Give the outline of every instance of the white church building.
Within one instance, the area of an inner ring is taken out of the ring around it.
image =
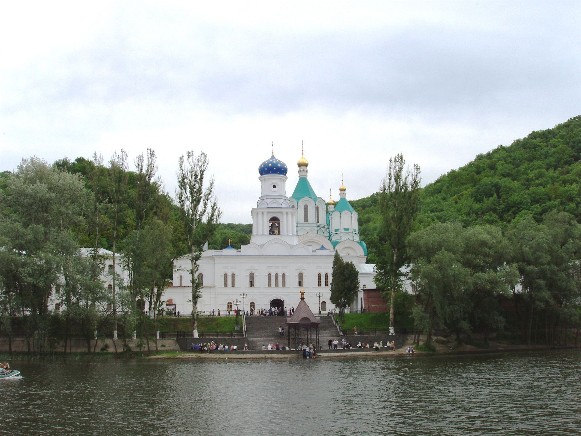
[[[298,162],[298,179],[291,197],[287,196],[287,165],[273,155],[258,167],[261,193],[256,205],[252,210],[252,236],[249,244],[236,249],[230,246],[220,250],[205,250],[199,263],[199,277],[203,282],[202,295],[198,303],[198,312],[208,314],[231,314],[236,308],[255,313],[276,309],[288,311],[298,304],[301,289],[305,290],[305,300],[315,313],[324,313],[336,309],[330,301],[333,258],[336,250],[345,261],[353,262],[359,273],[360,291],[351,308],[355,310],[363,309],[363,289],[374,289],[374,265],[366,264],[367,246],[359,239],[358,215],[346,198],[346,189],[343,183],[339,189],[339,199],[336,203],[331,197],[327,203],[315,193],[308,179],[308,161],[302,155]],[[188,255],[174,261],[173,282],[164,293],[166,305],[183,315],[191,313],[191,283],[189,271],[190,265]]]

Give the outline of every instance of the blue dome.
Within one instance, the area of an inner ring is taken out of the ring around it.
[[[261,176],[270,174],[285,175],[286,177],[287,171],[287,165],[283,162],[279,160],[272,155],[269,159],[263,162],[259,167],[259,173]]]

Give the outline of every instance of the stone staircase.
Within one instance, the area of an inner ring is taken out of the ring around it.
[[[247,337],[247,341],[249,349],[254,350],[261,350],[263,345],[274,344],[278,343],[286,346],[288,342],[286,320],[288,319],[284,316],[253,316],[251,317],[246,317]],[[320,345],[323,349],[327,348],[328,339],[339,339],[340,337],[336,327],[333,323],[331,316],[324,315],[316,318],[320,321],[319,330],[319,335]],[[279,327],[283,326],[285,334],[281,337],[279,334]]]

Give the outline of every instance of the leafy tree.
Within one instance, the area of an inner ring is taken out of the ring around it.
[[[124,196],[127,190],[128,177],[127,172],[127,153],[122,149],[119,154],[115,153],[109,161],[109,176],[110,178],[108,186],[109,192],[111,219],[110,217],[111,229],[112,257],[113,268],[112,289],[112,302],[114,326],[113,338],[116,340],[118,335],[117,314],[118,286],[116,273],[117,253],[117,244],[120,237],[122,214],[125,212],[126,204]]]
[[[378,244],[381,249],[377,254],[376,274],[375,281],[390,302],[390,330],[394,328],[394,305],[396,293],[402,289],[402,282],[404,275],[402,268],[409,263],[406,241],[412,229],[414,219],[419,208],[420,168],[415,164],[411,170],[405,168],[405,161],[402,154],[399,154],[389,160],[388,174],[381,184],[379,196],[379,208],[381,215],[381,220],[378,238]]]
[[[344,262],[343,260],[337,252],[335,252],[332,270],[331,297],[331,302],[340,309],[340,315],[342,316],[346,307],[350,306],[353,302],[357,294],[359,287],[359,281],[357,269],[352,262]]]
[[[513,223],[508,231],[511,242],[513,259],[517,263],[520,275],[521,292],[525,299],[527,307],[526,340],[529,344],[533,342],[533,332],[536,320],[545,319],[545,341],[549,344],[553,342],[551,333],[558,326],[559,321],[570,322],[581,302],[581,285],[575,273],[580,261],[581,253],[580,245],[581,235],[580,226],[570,214],[553,212],[545,216],[543,223],[538,223],[531,217],[526,217]]]
[[[461,225],[457,224],[436,224],[420,231],[414,233],[410,236],[409,247],[413,261],[411,275],[416,291],[418,306],[414,313],[416,325],[426,331],[426,344],[431,345],[433,329],[442,326],[455,331],[457,335],[468,330],[467,323],[470,302],[466,294],[469,278],[469,272],[463,267],[459,258],[460,246],[462,242],[458,236],[462,229]]]
[[[252,229],[252,224],[243,225],[245,224],[230,224],[218,224],[215,232],[209,243],[209,249],[222,249],[230,245],[236,248],[238,248],[249,243]]]
[[[468,294],[471,304],[470,324],[471,328],[484,333],[484,342],[488,341],[489,333],[502,330],[505,321],[501,314],[499,303],[499,296],[508,296],[518,281],[518,272],[516,265],[509,263],[510,259],[509,252],[511,247],[499,227],[490,225],[482,225],[465,228],[462,233],[462,248],[461,257],[462,265],[469,269],[471,277]]]
[[[61,291],[73,298],[77,288],[76,283],[82,280],[84,260],[81,255],[76,235],[84,230],[85,223],[84,216],[90,196],[80,177],[54,169],[35,158],[22,162],[13,176],[9,177],[0,202],[0,259],[3,289],[12,309],[17,305],[21,314],[29,313],[29,335],[35,334],[38,346],[43,346],[48,324],[48,302],[53,290]]]
[[[475,330],[483,332],[486,341],[490,332],[500,330],[504,324],[498,301],[498,296],[508,294],[518,279],[516,268],[507,263],[508,257],[508,245],[499,228],[487,225],[464,228],[460,223],[443,223],[433,225],[412,234],[409,239],[410,253],[413,261],[411,270],[419,305],[415,313],[417,325],[427,333],[427,344],[432,340],[432,330],[436,327],[442,327],[455,334],[458,342],[462,333],[470,335]]]
[[[208,156],[203,152],[198,155],[189,150],[184,158],[183,154],[179,159],[177,201],[183,218],[184,230],[190,262],[192,314],[192,321],[193,337],[198,337],[197,324],[197,304],[201,294],[202,283],[198,280],[198,263],[201,257],[204,245],[212,236],[221,215],[221,212],[214,197],[214,182],[212,178],[206,184],[206,173],[208,166]]]

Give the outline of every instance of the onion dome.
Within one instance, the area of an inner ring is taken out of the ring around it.
[[[287,171],[287,165],[283,162],[279,160],[272,153],[272,156],[261,164],[258,169],[261,176],[266,175],[274,174],[281,175],[285,175],[286,177]]]
[[[298,167],[308,167],[308,161],[304,156],[304,148],[305,147],[301,146],[301,157],[298,161],[297,163]]]
[[[337,203],[333,200],[331,193],[331,189],[330,191],[330,197],[326,204],[331,206],[332,204],[333,206]]]
[[[343,175],[342,177],[341,186],[339,187],[339,191],[341,192],[345,192],[347,188],[345,187],[343,179]]]

